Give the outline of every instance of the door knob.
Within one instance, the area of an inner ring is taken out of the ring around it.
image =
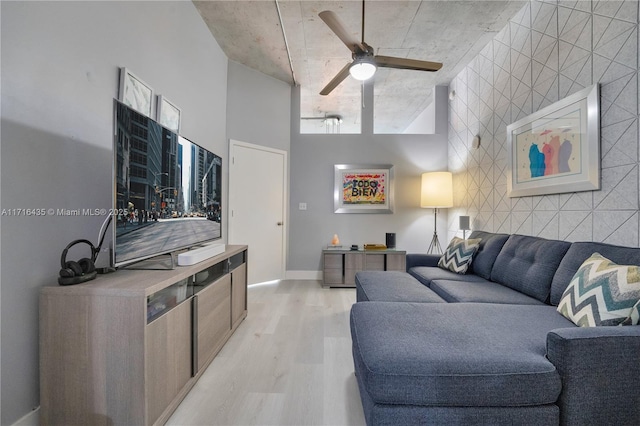
[[[283,222],[277,222],[277,226],[282,226],[283,224]]]

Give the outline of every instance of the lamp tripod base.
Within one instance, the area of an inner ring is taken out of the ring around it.
[[[437,232],[437,217],[438,209],[434,207],[434,233],[430,245],[428,249],[428,254],[440,254],[442,253],[442,249],[439,240]]]
[[[428,250],[428,254],[441,254],[442,250],[437,233],[435,231],[429,247]]]

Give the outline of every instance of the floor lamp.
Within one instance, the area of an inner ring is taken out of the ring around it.
[[[422,174],[421,197],[421,208],[434,208],[434,234],[427,253],[442,253],[442,249],[438,238],[437,229],[437,214],[439,208],[449,208],[453,206],[453,197],[452,172],[430,172]]]

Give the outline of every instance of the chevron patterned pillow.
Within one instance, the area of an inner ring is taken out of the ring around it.
[[[561,314],[579,326],[601,326],[638,325],[640,321],[640,267],[633,265],[618,265],[598,253],[593,253],[581,266],[575,274],[564,293],[557,309]]]
[[[481,239],[463,239],[456,237],[454,237],[449,244],[443,255],[439,260],[438,265],[441,269],[446,269],[459,274],[465,274],[471,264],[473,257],[479,248]]]

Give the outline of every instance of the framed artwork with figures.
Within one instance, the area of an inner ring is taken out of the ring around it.
[[[507,143],[509,155],[509,167],[507,187],[507,196],[516,197],[596,190],[600,188],[599,91],[598,85],[593,85],[512,124],[507,127]]]

